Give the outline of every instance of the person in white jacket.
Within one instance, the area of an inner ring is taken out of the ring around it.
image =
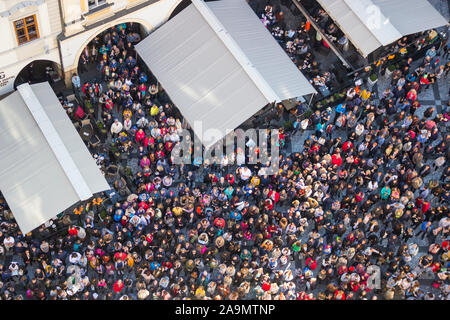
[[[149,121],[144,117],[140,118],[136,123],[137,127],[139,128],[143,128],[147,127],[147,126],[149,123]]]
[[[124,124],[123,127],[125,131],[129,131],[131,129],[132,125],[132,120],[129,118],[128,118],[124,120]]]
[[[111,133],[113,136],[113,138],[117,137],[120,132],[122,131],[123,127],[122,123],[117,119],[116,118],[114,122],[111,126],[111,130],[110,128]]]

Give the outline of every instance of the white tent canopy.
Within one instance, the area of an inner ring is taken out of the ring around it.
[[[224,0],[205,3],[201,0],[193,0],[190,5],[142,41],[136,47],[137,51],[158,79],[191,126],[197,136],[206,147],[213,145],[269,103],[290,99],[316,92],[309,82],[297,68],[244,0]],[[215,132],[213,137],[207,133]]]
[[[382,46],[388,45],[404,36],[424,31],[446,25],[448,22],[427,0],[317,0],[321,5],[346,35],[353,44],[360,52],[364,57]]]
[[[0,189],[6,200],[22,232],[26,234],[74,204],[81,200],[87,200],[95,193],[111,189],[97,166],[49,84],[46,82],[32,85],[27,84],[19,85],[18,90],[0,101]]]

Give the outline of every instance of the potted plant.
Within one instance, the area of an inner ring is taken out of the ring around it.
[[[286,121],[284,124],[285,131],[286,130],[290,130],[293,126],[292,121],[288,120],[290,121]]]
[[[90,100],[86,99],[85,102],[85,108],[87,113],[92,114],[94,113],[94,109]]]
[[[114,155],[117,161],[120,159],[121,154],[117,148],[114,152]]]
[[[107,136],[107,129],[101,120],[97,121],[97,125],[99,136],[102,142],[104,142],[106,140]]]
[[[130,167],[128,165],[125,169],[125,174],[130,178],[132,178],[132,171]]]
[[[334,102],[334,97],[330,97],[328,100],[327,107],[330,107]]]
[[[304,118],[308,118],[312,116],[311,115],[314,113],[310,110],[308,110],[308,111],[304,113]]]
[[[129,186],[133,185],[133,176],[131,168],[127,165],[128,166],[121,166],[119,170],[119,171],[125,180],[128,186],[129,184]]]
[[[115,161],[118,161],[120,158],[120,153],[116,145],[112,145],[111,149],[110,150],[112,154],[113,158],[114,156]]]
[[[339,98],[337,102],[336,100],[337,103],[341,103],[345,101],[346,95],[346,90],[344,90],[344,91],[338,94]]]
[[[388,77],[395,71],[396,67],[394,64],[391,64],[387,67],[386,72],[386,76]]]
[[[102,222],[104,221],[107,216],[107,212],[106,209],[102,209],[99,214],[99,217]]]
[[[372,86],[378,81],[378,77],[377,74],[374,73],[370,75],[368,81],[369,85]]]

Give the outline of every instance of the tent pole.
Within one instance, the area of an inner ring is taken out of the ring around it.
[[[314,97],[316,93],[312,93],[311,99],[310,100],[308,104],[308,108],[310,108],[310,106]]]

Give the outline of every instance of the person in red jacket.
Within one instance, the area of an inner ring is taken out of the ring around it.
[[[112,110],[114,105],[113,100],[109,98],[109,100],[108,98],[105,104],[106,109],[108,110]]]
[[[412,102],[414,102],[417,98],[417,91],[413,89],[412,89],[408,92],[407,97],[407,99],[411,101]]]
[[[143,141],[145,138],[145,133],[143,129],[142,128],[138,130],[136,134],[136,142],[143,142]]]
[[[361,202],[364,198],[364,194],[362,191],[360,192],[355,195],[355,199],[357,203]]]
[[[319,149],[320,149],[320,145],[318,144],[314,144],[314,146],[308,151],[311,153],[316,153],[314,154],[318,153]]]
[[[235,180],[234,175],[230,174],[227,174],[226,177],[226,179],[230,185],[234,184]]]
[[[114,283],[113,288],[114,292],[118,294],[119,293],[121,292],[124,286],[123,281],[120,279],[118,280]]]
[[[343,144],[342,149],[345,153],[346,152],[352,148],[353,147],[353,143],[351,141],[347,141]]]
[[[159,150],[155,152],[156,159],[163,159],[165,155],[166,154],[162,151],[164,150]]]
[[[335,301],[336,300],[346,300],[345,293],[343,290],[336,290],[334,294]]]
[[[69,228],[68,232],[69,232],[70,235],[76,237],[78,234],[78,229],[77,231],[76,227],[72,226],[74,227]]]
[[[332,160],[332,164],[335,165],[341,166],[342,162],[342,158],[341,158],[340,154],[335,154],[331,156]]]
[[[266,199],[265,204],[266,211],[267,210],[272,210],[274,205],[273,206],[273,201],[270,199]]]
[[[422,213],[426,213],[429,210],[430,206],[430,202],[428,201],[424,201],[422,204],[421,209]]]
[[[306,261],[306,265],[309,269],[314,270],[316,269],[317,265],[317,261],[312,259],[310,256]]]
[[[430,81],[428,77],[428,74],[424,74],[421,78],[419,84],[420,82],[421,90],[424,87],[428,88],[430,83]]]
[[[124,261],[125,260],[127,259],[127,254],[124,252],[118,252],[114,254],[114,260],[116,260],[116,261],[120,259]]]
[[[275,191],[271,190],[271,192],[270,190],[267,197],[272,200],[273,200],[275,204],[279,201],[279,193]]]

